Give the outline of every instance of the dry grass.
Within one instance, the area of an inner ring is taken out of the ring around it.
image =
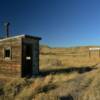
[[[91,53],[91,58],[89,55],[89,50],[90,46],[84,47],[68,48],[50,48],[50,47],[48,48],[47,46],[40,49],[41,50],[40,61],[41,69],[44,69],[51,68],[51,66],[57,66],[57,67],[61,66],[68,67],[73,67],[71,66],[76,67],[87,66],[91,66],[96,64],[100,62],[100,59],[98,51],[92,52]]]
[[[3,83],[4,80],[4,84],[1,84],[0,87],[0,100],[100,100],[100,60],[98,56],[97,57],[98,53],[92,54],[94,55],[90,58],[89,59],[88,52],[88,48],[90,47],[81,47],[64,49],[60,48],[53,48],[53,49],[46,46],[47,47],[42,48],[41,52],[40,59],[41,70],[44,71],[42,75],[40,77],[29,79],[23,78],[25,79],[15,78],[7,78],[7,80],[2,76],[1,75],[0,79]],[[95,67],[96,68],[97,66],[97,69],[91,69]]]
[[[77,72],[66,73],[56,74],[51,74],[44,77],[42,77],[34,79],[14,79],[6,84],[3,88],[4,93],[2,97],[1,95],[1,100],[62,100],[62,98],[66,98],[69,100],[73,98],[72,100],[99,100],[100,88],[100,74],[100,68],[93,70],[89,72],[80,74]],[[70,99],[68,99],[69,97]]]

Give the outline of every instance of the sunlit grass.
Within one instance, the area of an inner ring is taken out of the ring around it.
[[[42,74],[44,73],[44,75],[39,75],[38,77],[29,79],[25,78],[8,78],[1,76],[0,75],[0,79],[3,83],[4,80],[4,83],[0,85],[0,100],[59,100],[62,98],[66,98],[66,100],[68,100],[68,98],[75,100],[100,100],[100,67],[99,62],[100,64],[100,59],[96,54],[91,57],[89,57],[87,49],[81,48],[83,49],[79,48],[73,49],[75,48],[67,49],[61,49],[57,50],[56,48],[51,51],[50,50],[52,49],[45,48],[46,54],[45,53],[40,55],[40,66],[41,72],[44,71]],[[83,68],[92,68],[90,67],[96,68],[97,66],[97,69],[93,69],[89,71],[87,71]],[[79,72],[82,71],[82,73]],[[56,55],[55,53],[56,51]]]

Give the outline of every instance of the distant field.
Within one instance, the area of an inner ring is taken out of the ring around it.
[[[92,51],[90,56],[89,54],[89,48],[92,48],[96,46],[77,47],[73,48],[51,48],[47,46],[41,46],[40,51],[40,65],[41,69],[47,68],[45,69],[51,68],[51,66],[56,66],[69,67],[73,67],[71,66],[75,67],[90,66],[100,63],[100,61],[99,52],[97,51]]]

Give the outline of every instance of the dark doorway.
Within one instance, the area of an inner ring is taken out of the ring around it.
[[[23,46],[22,55],[22,77],[31,77],[32,75],[32,58],[33,60],[32,54],[33,56],[32,51],[32,44],[23,44],[22,48]]]

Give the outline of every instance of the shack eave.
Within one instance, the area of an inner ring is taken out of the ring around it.
[[[21,35],[14,36],[8,37],[7,37],[0,39],[0,42],[3,41],[16,38],[30,38],[40,40],[42,39],[39,37],[29,35],[23,34]]]

